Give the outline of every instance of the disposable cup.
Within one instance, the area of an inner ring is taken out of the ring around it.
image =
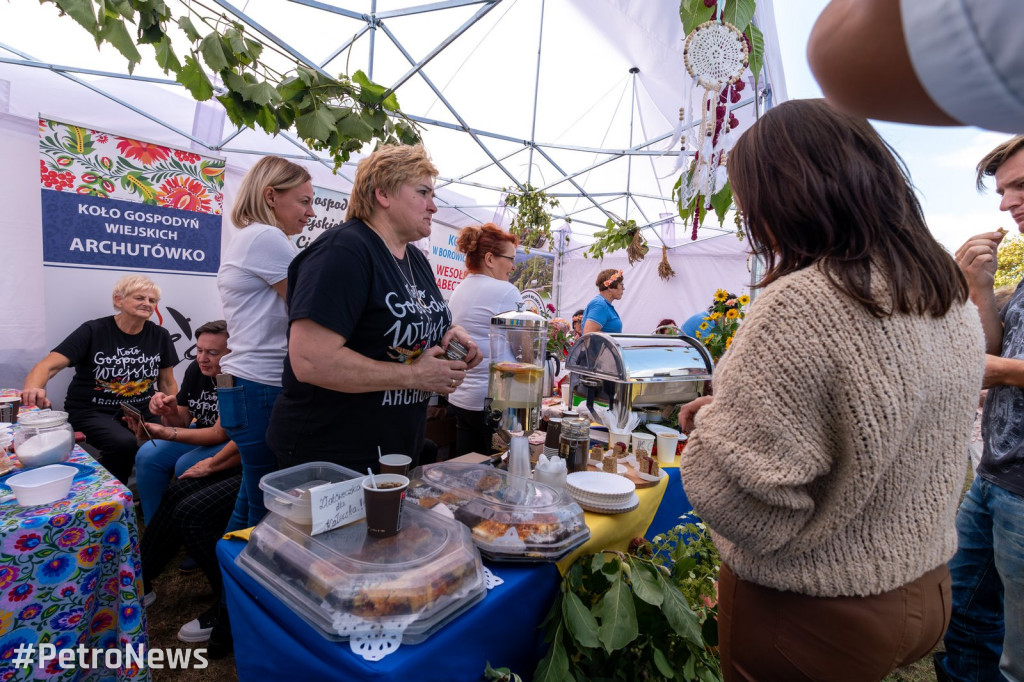
[[[634,431],[632,434],[633,453],[639,456],[640,450],[645,450],[649,456],[654,449],[655,435],[644,432],[638,432]]]
[[[398,474],[403,476],[407,476],[412,462],[412,458],[406,455],[400,454],[389,454],[382,456],[379,460],[380,470],[382,474]]]
[[[675,457],[679,435],[674,433],[661,433],[657,435],[657,459],[659,463],[674,463]]]
[[[620,442],[624,444],[626,453],[629,452],[631,441],[631,434],[627,432],[619,432],[609,431],[608,447],[609,451],[614,450],[616,444]]]
[[[560,388],[560,392],[561,400],[563,406],[569,407],[569,402],[571,398],[571,386],[568,380],[561,384]]]
[[[8,422],[12,424],[17,423],[21,404],[20,396],[5,396],[0,398],[0,422]]]
[[[401,528],[402,504],[410,481],[406,476],[395,474],[379,474],[372,477],[367,476],[362,483],[367,532],[372,537],[382,538],[396,535]]]

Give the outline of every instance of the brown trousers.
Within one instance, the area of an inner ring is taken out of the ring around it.
[[[947,566],[943,564],[900,588],[875,596],[821,598],[776,590],[739,579],[723,562],[719,582],[719,610],[718,614],[720,651],[725,682],[747,681],[768,682],[828,681],[857,682],[880,680],[896,668],[910,664],[928,654],[941,639],[949,623],[951,602],[951,581]]]

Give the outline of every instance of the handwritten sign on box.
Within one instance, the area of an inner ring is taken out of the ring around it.
[[[313,527],[310,535],[316,535],[365,518],[364,500],[362,489],[363,477],[355,479],[321,485],[310,488]]]

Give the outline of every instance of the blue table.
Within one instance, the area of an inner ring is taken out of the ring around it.
[[[560,582],[555,564],[484,563],[505,582],[488,591],[484,599],[418,645],[404,645],[378,662],[368,662],[350,652],[349,644],[328,641],[235,564],[235,558],[246,544],[239,540],[220,540],[217,549],[222,570],[234,640],[236,666],[239,680],[262,681],[284,679],[331,680],[415,680],[419,682],[449,682],[480,680],[488,660],[493,667],[507,667],[529,679],[543,652],[542,633],[537,629],[555,599]]]

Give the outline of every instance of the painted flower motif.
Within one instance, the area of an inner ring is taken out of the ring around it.
[[[34,648],[38,640],[38,635],[31,627],[22,627],[8,633],[0,638],[0,664],[6,666],[17,657],[16,652],[20,649],[24,652],[24,647],[29,646]]]
[[[95,634],[107,630],[113,627],[115,623],[114,614],[110,609],[102,609],[93,617],[90,626],[90,633]]]
[[[120,610],[120,618],[119,623],[122,628],[131,629],[138,624],[141,617],[142,611],[138,602],[124,604]]]
[[[123,570],[120,573],[120,584],[125,587],[131,587],[134,583],[134,575],[131,571]]]
[[[106,143],[109,141],[109,137],[105,134],[99,134],[96,139],[98,143]]]
[[[52,629],[62,631],[69,631],[77,628],[83,617],[83,609],[78,607],[58,613],[49,620],[49,624]]]
[[[83,593],[90,594],[94,591],[100,575],[99,569],[97,569],[88,574],[82,584],[82,589]]]
[[[37,617],[42,610],[42,607],[40,603],[33,603],[24,607],[18,615],[18,619],[24,621],[30,621]]]
[[[101,559],[104,563],[113,561],[116,555],[113,551],[108,549],[103,551],[101,555]]]
[[[88,515],[89,521],[95,528],[100,529],[106,527],[118,512],[117,506],[111,503],[107,503],[96,506],[89,510]]]
[[[63,549],[67,549],[75,546],[81,543],[86,537],[84,529],[78,527],[66,529],[57,539],[57,545]]]
[[[119,584],[117,578],[110,578],[104,582],[103,589],[108,595],[113,596],[117,596],[119,592]]]
[[[198,212],[210,212],[210,199],[205,188],[199,181],[185,177],[172,177],[165,181],[157,191],[157,201],[159,205]]]
[[[200,155],[193,153],[175,149],[173,152],[175,158],[185,163],[192,164],[199,162],[201,158]]]
[[[61,528],[68,525],[74,519],[73,515],[65,513],[60,513],[51,517],[49,521],[49,525],[55,528]]]
[[[4,566],[0,566],[0,589],[5,588],[16,580],[20,572],[20,570],[16,567]]]
[[[149,165],[155,162],[167,159],[170,154],[170,149],[166,147],[125,138],[121,138],[117,145],[117,149],[125,156],[132,159],[137,159],[144,165]]]
[[[37,576],[39,584],[50,585],[54,585],[64,581],[77,569],[77,563],[71,559],[70,555],[60,555],[51,558],[37,567]]]
[[[11,602],[18,602],[26,600],[34,592],[35,588],[31,583],[23,583],[11,589],[8,594],[8,600]]]
[[[79,551],[78,556],[79,565],[85,568],[93,566],[99,557],[100,549],[98,545],[92,545]]]
[[[125,534],[123,527],[119,525],[113,525],[108,528],[103,537],[103,541],[104,545],[114,547],[120,547],[124,544]]]
[[[42,540],[41,535],[34,533],[27,533],[18,538],[18,539],[15,543],[15,549],[23,553],[33,552],[37,548],[38,548]]]
[[[8,632],[13,624],[14,614],[11,612],[0,610],[0,632]]]
[[[75,585],[69,584],[62,587],[59,591],[60,596],[63,598],[67,598],[75,594],[76,590]]]

